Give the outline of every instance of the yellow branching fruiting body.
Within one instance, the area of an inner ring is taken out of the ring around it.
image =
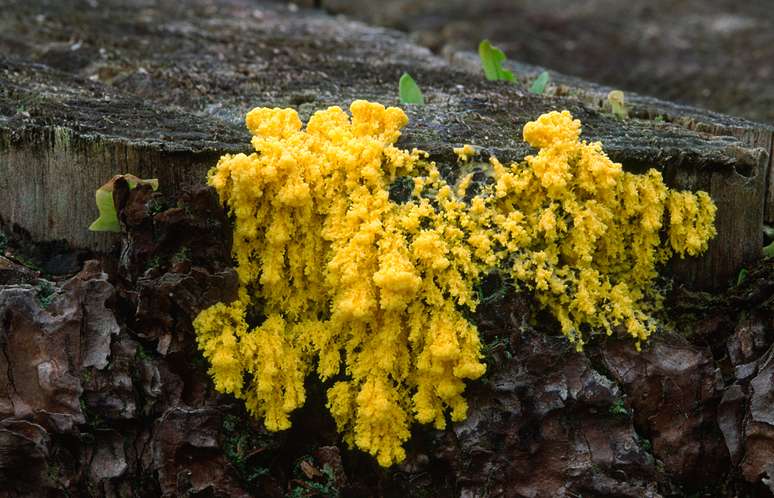
[[[200,348],[210,362],[215,388],[244,400],[250,412],[263,419],[269,431],[289,428],[289,414],[304,403],[304,380],[314,367],[320,379],[331,382],[327,405],[347,443],[373,454],[384,467],[403,460],[412,422],[431,423],[438,429],[466,417],[465,380],[478,378],[485,372],[477,330],[462,313],[476,308],[475,284],[484,273],[499,267],[556,317],[564,334],[579,348],[594,331],[612,332],[618,327],[633,337],[638,346],[654,330],[647,313],[653,307],[650,287],[658,266],[673,253],[693,255],[703,252],[714,232],[715,207],[707,193],[671,192],[655,169],[641,176],[627,173],[606,157],[600,144],[579,141],[580,123],[567,112],[551,112],[524,126],[524,139],[540,151],[519,163],[504,165],[492,157],[486,166],[493,181],[466,201],[473,174],[464,176],[455,186],[447,185],[425,152],[400,150],[394,145],[408,119],[402,110],[360,100],[350,105],[351,117],[337,106],[314,114],[304,130],[295,110],[256,108],[246,116],[255,154],[224,155],[208,177],[234,218],[234,252],[240,284],[239,301],[204,309],[194,322]],[[400,176],[414,178],[411,198],[401,204],[390,199],[389,187]],[[245,322],[249,307],[257,307],[265,321],[252,328]],[[476,151],[468,146],[456,151],[467,162]],[[669,245],[663,247],[660,232],[668,233]]]

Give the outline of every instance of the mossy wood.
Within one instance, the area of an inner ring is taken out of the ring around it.
[[[662,123],[677,126],[713,136],[728,136],[733,137],[755,150],[758,158],[754,167],[733,168],[733,173],[724,168],[719,171],[711,168],[683,168],[676,170],[672,182],[691,189],[703,189],[711,192],[719,208],[717,220],[718,233],[724,238],[714,243],[729,249],[710,254],[705,261],[690,260],[678,263],[676,269],[686,281],[701,280],[701,272],[732,267],[739,264],[740,254],[746,264],[760,257],[760,248],[763,242],[761,224],[774,224],[774,169],[771,164],[774,153],[774,126],[703,110],[631,93],[626,93],[627,110],[632,118],[651,120],[656,126]],[[591,106],[606,109],[609,104],[604,101],[611,88],[559,74],[553,73],[559,84],[564,86],[559,93],[568,92]],[[529,74],[537,74],[543,69],[524,64],[515,64],[514,70]],[[735,274],[719,270],[726,281],[717,281],[717,286],[727,281]]]
[[[677,265],[682,280],[703,287],[723,287],[741,266],[759,257],[764,204],[772,135],[769,129],[743,121],[663,103],[681,117],[668,124],[645,119],[618,120],[570,87],[565,97],[536,96],[520,86],[485,81],[481,75],[452,64],[409,42],[403,34],[303,10],[294,13],[282,5],[235,2],[213,7],[207,1],[180,8],[172,4],[140,9],[117,2],[100,3],[100,9],[81,9],[66,1],[52,5],[34,2],[7,2],[15,15],[1,18],[3,55],[0,59],[0,216],[5,224],[20,226],[36,239],[65,239],[78,246],[106,251],[114,240],[110,235],[90,233],[87,228],[97,215],[93,191],[115,174],[131,173],[143,178],[158,178],[161,189],[173,193],[185,185],[200,183],[221,153],[245,151],[248,135],[241,122],[245,112],[256,106],[293,106],[306,119],[311,111],[328,105],[346,106],[358,97],[398,105],[396,81],[406,70],[422,83],[427,105],[407,110],[411,120],[398,146],[427,149],[447,172],[455,167],[451,148],[469,142],[497,154],[501,160],[518,159],[531,152],[519,134],[524,123],[549,110],[568,109],[584,123],[583,138],[602,141],[611,157],[633,171],[657,166],[671,185],[680,188],[708,190],[718,205],[718,234],[706,256]],[[638,111],[635,103],[634,118],[648,118]]]
[[[711,193],[719,208],[716,222],[719,236],[709,253],[700,260],[677,261],[675,268],[681,279],[688,282],[705,282],[707,277],[715,280],[708,287],[717,287],[730,282],[736,274],[736,269],[759,258],[763,237],[761,227],[763,223],[774,224],[774,126],[632,93],[625,92],[626,109],[630,118],[650,121],[653,127],[681,128],[714,137],[731,137],[744,144],[746,151],[738,154],[752,153],[751,161],[742,161],[740,166],[727,167],[706,163],[698,166],[688,161],[664,175],[671,184],[689,189],[704,189]],[[554,86],[553,94],[577,99],[589,107],[613,114],[608,97],[613,88],[550,70],[551,81]],[[473,74],[480,73],[478,58],[474,52],[458,52],[449,57],[452,64]],[[531,79],[538,77],[546,69],[535,65],[509,61],[505,63],[516,73]],[[624,161],[624,166],[634,166],[637,160],[630,162]],[[714,277],[701,274],[709,271]]]

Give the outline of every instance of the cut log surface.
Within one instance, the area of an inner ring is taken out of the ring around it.
[[[521,139],[521,127],[545,111],[567,109],[584,123],[583,138],[602,141],[610,157],[634,172],[657,166],[673,187],[708,190],[718,205],[718,234],[706,256],[680,265],[677,272],[685,282],[706,288],[723,286],[742,267],[760,256],[771,134],[754,124],[717,115],[709,119],[691,121],[694,110],[669,113],[680,118],[657,123],[635,109],[632,119],[618,120],[581,93],[569,91],[563,96],[534,96],[520,86],[487,81],[465,64],[447,61],[418,46],[401,33],[294,7],[237,0],[226,2],[99,2],[98,8],[87,2],[1,1],[0,34],[0,215],[5,225],[19,227],[38,240],[65,239],[74,246],[106,251],[114,240],[110,236],[86,231],[96,215],[94,190],[118,172],[160,179],[160,188],[172,194],[187,185],[204,182],[205,175],[222,153],[249,151],[249,138],[242,116],[254,106],[295,107],[305,120],[316,109],[334,105],[344,107],[361,98],[397,106],[397,81],[404,71],[410,72],[423,90],[428,105],[406,109],[411,119],[398,145],[428,150],[439,163],[454,164],[451,148],[466,143],[477,145],[505,160],[517,160],[531,151]]]
[[[413,39],[439,53],[450,54],[463,50],[474,50],[481,39],[489,39],[512,59],[545,66],[561,72],[633,92],[685,103],[774,125],[774,87],[771,82],[774,71],[774,21],[770,0],[751,0],[744,2],[729,0],[631,0],[624,2],[613,0],[507,0],[448,1],[428,0],[359,0],[316,0],[329,12],[348,15],[372,24],[409,31]]]

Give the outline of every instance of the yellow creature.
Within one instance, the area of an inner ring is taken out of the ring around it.
[[[460,179],[455,188],[445,182],[425,152],[394,147],[408,119],[402,110],[357,100],[350,107],[351,117],[337,106],[315,113],[304,130],[295,110],[258,108],[246,115],[255,153],[223,156],[208,178],[235,220],[233,253],[240,281],[239,301],[204,309],[194,322],[200,348],[210,363],[216,390],[234,394],[273,431],[289,428],[289,414],[305,402],[304,380],[313,368],[321,380],[330,382],[327,405],[347,443],[373,454],[384,467],[403,460],[412,422],[431,423],[437,428],[465,418],[464,380],[478,378],[485,372],[477,330],[462,313],[476,309],[475,285],[482,275],[498,267],[556,317],[564,334],[580,349],[589,333],[619,329],[632,336],[637,346],[654,330],[647,312],[659,302],[650,290],[657,266],[674,253],[694,255],[704,251],[714,232],[715,206],[706,193],[671,192],[655,169],[641,176],[624,172],[604,154],[601,144],[579,141],[581,124],[567,112],[550,112],[523,127],[524,139],[540,152],[508,166],[491,157],[487,166],[493,182],[471,196],[472,174]],[[410,200],[400,203],[390,199],[389,188],[398,177],[408,177],[415,183]],[[246,322],[246,310],[256,306],[266,319],[252,329]],[[476,152],[470,145],[457,150],[462,161],[468,161]],[[662,228],[668,235],[668,244],[661,245]]]

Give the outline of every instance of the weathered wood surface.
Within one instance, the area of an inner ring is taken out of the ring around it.
[[[691,130],[718,136],[732,136],[752,147],[761,148],[768,153],[768,161],[765,167],[764,178],[766,193],[764,204],[764,221],[770,224],[774,223],[774,169],[772,163],[774,152],[774,125],[766,123],[752,121],[707,110],[675,103],[635,93],[628,92],[624,95],[629,116],[639,119],[670,123]],[[613,87],[587,81],[542,67],[509,60],[506,64],[515,72],[529,81],[547,70],[554,85],[552,91],[557,94],[576,98],[593,108],[609,111],[610,107],[607,97]],[[462,51],[449,54],[449,62],[474,74],[481,72],[477,54],[467,51]],[[742,171],[742,176],[750,176],[753,172]]]
[[[576,97],[595,108],[604,108],[607,94],[614,85],[626,91],[633,115],[641,119],[661,118],[674,124],[715,135],[733,136],[754,147],[761,147],[772,155],[774,144],[774,86],[770,84],[774,69],[774,22],[769,3],[764,0],[752,0],[743,4],[726,0],[712,1],[710,7],[700,0],[635,0],[628,2],[555,0],[548,2],[485,0],[470,2],[422,0],[398,0],[384,4],[376,0],[324,0],[304,3],[320,5],[329,12],[346,14],[371,23],[405,30],[419,43],[447,56],[452,64],[477,74],[481,72],[477,55],[471,52],[482,38],[490,38],[513,59],[546,66],[563,94]],[[764,219],[768,225],[774,224],[774,172],[769,159]],[[529,81],[545,69],[534,65],[514,62],[509,64],[518,76]],[[742,205],[736,202],[735,207],[752,218],[760,211],[752,198]],[[670,98],[761,122],[756,122],[674,103]],[[601,85],[565,74],[571,74],[607,84]],[[634,94],[630,90],[660,97],[665,100]],[[720,224],[736,224],[736,215]]]
[[[390,0],[301,0],[302,4],[320,6],[329,12],[348,15],[366,22],[409,32],[414,40],[438,53],[450,54],[461,51],[474,51],[481,39],[489,39],[513,60],[545,66],[566,74],[666,100],[679,102],[774,125],[774,17],[770,0],[631,0],[627,1],[609,0],[476,0]]]
[[[708,189],[719,205],[718,235],[705,258],[689,263],[690,280],[704,287],[721,287],[745,264],[759,256],[768,150],[737,138],[693,131],[677,125],[640,119],[619,120],[572,96],[550,97],[531,95],[519,86],[492,83],[411,43],[403,34],[315,12],[244,1],[216,3],[201,0],[181,6],[174,2],[123,6],[116,2],[100,2],[98,9],[84,2],[2,2],[1,9],[14,14],[0,17],[0,215],[5,223],[26,229],[35,239],[65,239],[78,246],[107,250],[111,237],[87,232],[86,227],[97,215],[92,203],[95,188],[116,173],[131,172],[141,177],[159,177],[163,189],[173,193],[183,185],[201,182],[220,153],[247,150],[249,137],[241,122],[245,112],[254,106],[293,106],[306,117],[314,110],[331,105],[347,106],[353,99],[364,98],[397,105],[397,81],[402,71],[410,71],[422,87],[429,105],[408,109],[411,120],[399,144],[429,150],[437,160],[452,163],[451,148],[466,142],[481,146],[506,160],[521,158],[529,151],[520,138],[521,125],[550,109],[567,109],[584,122],[584,137],[602,141],[611,157],[630,169],[658,166],[670,183],[678,187]]]
[[[746,265],[758,258],[763,239],[761,224],[774,224],[774,126],[632,93],[625,93],[625,104],[630,117],[642,120],[650,120],[656,126],[666,123],[693,131],[720,137],[733,137],[750,147],[761,151],[759,158],[761,162],[757,168],[734,168],[734,174],[716,170],[683,168],[676,171],[671,183],[687,188],[709,190],[718,206],[717,225],[720,235],[739,242],[736,250],[710,254],[703,260],[687,260],[676,263],[676,270],[683,280],[694,281],[704,272],[720,267],[730,267],[735,264],[736,252],[749,254]],[[615,88],[590,82],[542,67],[508,60],[506,64],[515,73],[529,81],[535,78],[543,71],[549,71],[551,85],[547,93],[574,98],[593,108],[606,112],[611,111],[607,95]],[[449,54],[450,63],[477,75],[481,70],[477,54],[466,51]],[[714,257],[716,262],[708,261]],[[734,274],[730,272],[725,278]]]

